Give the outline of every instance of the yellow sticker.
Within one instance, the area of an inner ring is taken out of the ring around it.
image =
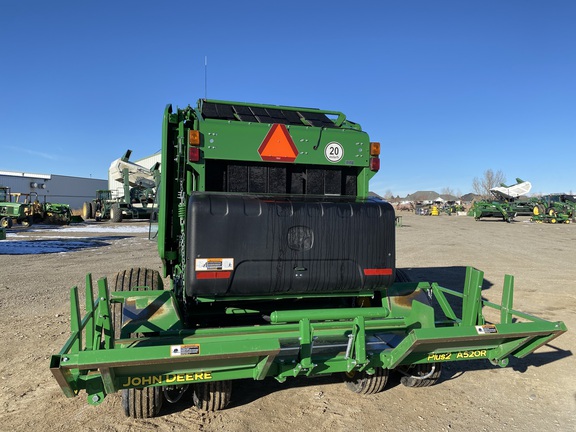
[[[193,373],[168,374],[152,376],[132,377],[127,377],[126,381],[122,385],[122,387],[141,387],[153,385],[182,384],[210,380],[212,379],[211,372],[197,372]]]
[[[445,353],[430,353],[427,357],[427,361],[432,362],[458,360],[470,359],[479,358],[487,358],[487,350],[471,350],[469,351],[465,351]]]

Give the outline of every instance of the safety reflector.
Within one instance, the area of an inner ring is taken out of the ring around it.
[[[379,269],[364,269],[364,274],[367,276],[391,276],[392,274],[392,269],[390,268],[383,268]]]
[[[290,162],[294,162],[298,154],[298,151],[285,125],[283,124],[273,124],[260,146],[258,152],[263,160],[267,161]]]
[[[192,162],[198,162],[200,159],[200,151],[198,147],[190,147],[189,150],[189,161]]]
[[[228,271],[213,271],[211,272],[196,272],[196,279],[226,279],[230,278],[232,272]]]

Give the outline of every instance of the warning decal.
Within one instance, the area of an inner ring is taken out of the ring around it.
[[[200,344],[189,344],[187,345],[174,345],[170,347],[170,356],[179,356],[196,355],[200,354]]]
[[[195,261],[195,271],[230,271],[234,269],[234,258],[197,258]]]
[[[498,331],[495,325],[490,325],[486,324],[486,325],[479,326],[475,326],[478,334],[491,334],[498,333]]]

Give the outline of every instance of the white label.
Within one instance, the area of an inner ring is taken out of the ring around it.
[[[189,344],[187,345],[175,345],[170,347],[170,353],[171,357],[178,356],[197,355],[200,354],[200,344]]]
[[[325,156],[327,160],[334,163],[338,162],[343,159],[344,154],[344,150],[341,144],[335,142],[331,142],[326,145],[325,151]]]
[[[234,258],[199,258],[195,260],[195,271],[223,271],[233,270],[234,266]]]
[[[485,325],[479,326],[475,326],[478,334],[491,334],[498,333],[498,331],[495,325],[487,324]]]

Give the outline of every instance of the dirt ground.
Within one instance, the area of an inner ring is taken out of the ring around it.
[[[161,268],[154,242],[148,241],[144,228],[131,232],[128,227],[142,227],[143,223],[98,224],[111,230],[104,232],[47,229],[11,231],[6,242],[13,242],[14,248],[0,247],[0,430],[11,431],[57,430],[62,431],[255,431],[529,431],[576,431],[576,363],[573,352],[576,348],[576,262],[575,256],[576,225],[535,224],[521,219],[509,224],[496,219],[479,221],[463,216],[418,216],[403,212],[403,226],[397,228],[397,267],[404,268],[413,279],[435,281],[449,287],[461,286],[466,266],[471,265],[485,272],[484,298],[499,303],[505,273],[515,275],[515,309],[554,321],[563,320],[570,330],[525,359],[512,359],[508,368],[495,367],[486,361],[446,363],[439,383],[434,387],[415,389],[402,386],[397,377],[392,376],[385,391],[376,395],[362,397],[347,390],[339,377],[292,379],[281,385],[273,379],[261,381],[235,381],[231,406],[218,413],[202,413],[193,408],[190,397],[174,405],[165,404],[161,417],[142,421],[129,419],[122,413],[119,395],[111,395],[98,407],[87,405],[85,394],[70,400],[64,396],[49,370],[49,357],[60,350],[69,334],[69,288],[74,285],[82,287],[87,271],[97,278],[131,267]],[[36,254],[39,249],[49,253]]]

